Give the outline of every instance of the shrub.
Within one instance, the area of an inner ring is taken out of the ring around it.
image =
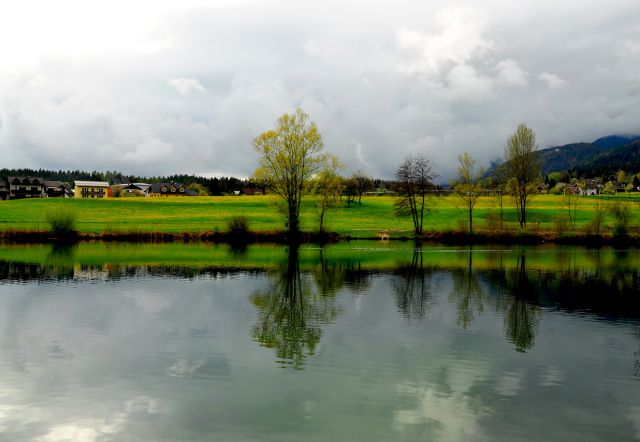
[[[611,206],[610,210],[615,219],[614,236],[619,237],[624,237],[628,236],[629,227],[630,219],[630,211],[629,206],[623,203],[618,202]]]
[[[68,237],[76,234],[75,222],[76,223],[76,213],[66,208],[59,208],[54,210],[53,210],[46,213],[45,218],[50,227],[52,233],[59,237]]]
[[[554,227],[556,231],[556,232],[559,236],[564,235],[569,229],[570,231],[570,224],[569,220],[567,216],[566,216],[561,215],[554,218]]]
[[[244,216],[235,216],[229,221],[227,225],[228,231],[231,236],[235,238],[241,238],[249,233],[250,230],[250,226],[248,218]]]
[[[604,229],[604,220],[606,211],[605,206],[601,203],[596,203],[594,207],[594,216],[592,220],[587,224],[585,228],[587,235],[601,235]]]
[[[461,233],[468,233],[469,231],[469,224],[467,220],[465,219],[458,219],[457,222],[456,232]]]

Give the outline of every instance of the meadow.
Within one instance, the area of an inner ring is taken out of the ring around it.
[[[82,233],[139,233],[150,232],[179,234],[184,233],[225,232],[231,219],[238,216],[248,217],[252,232],[276,232],[285,230],[283,210],[278,197],[268,195],[264,196],[165,198],[118,198],[99,200],[69,199],[35,199],[0,201],[0,231],[34,232],[50,230],[46,218],[48,212],[64,210],[75,214],[77,230]],[[596,204],[609,208],[618,203],[623,203],[630,209],[630,232],[637,232],[640,216],[640,197],[623,195],[610,197],[592,196],[571,198],[575,205],[575,227],[567,227],[568,210],[566,197],[554,195],[538,195],[531,201],[528,217],[528,231],[535,233],[559,233],[560,228],[582,233],[595,215]],[[324,217],[327,231],[356,238],[377,238],[380,232],[388,232],[391,237],[410,237],[412,233],[411,219],[394,215],[394,197],[363,197],[362,204],[352,203],[350,208],[344,201],[329,209]],[[459,198],[453,196],[431,197],[429,204],[430,210],[425,217],[425,232],[465,232],[468,214]],[[501,226],[498,203],[495,197],[481,197],[474,211],[474,231],[479,232],[497,230],[515,232],[519,231],[516,213],[511,198],[504,198],[503,221]],[[303,203],[301,221],[302,231],[315,232],[318,227],[319,211],[317,198],[309,197]],[[606,210],[604,221],[604,234],[613,232],[615,220],[610,211]]]

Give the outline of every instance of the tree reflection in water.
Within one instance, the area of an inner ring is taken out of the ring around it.
[[[413,254],[411,263],[401,265],[395,268],[394,273],[394,279],[392,284],[396,299],[396,302],[403,315],[409,319],[423,319],[429,308],[431,300],[431,280],[432,272],[424,268],[422,249],[416,249]]]
[[[540,314],[538,297],[540,288],[530,277],[527,273],[525,253],[524,252],[518,257],[516,267],[508,270],[503,269],[492,273],[492,283],[500,288],[497,305],[498,309],[503,312],[505,328],[507,339],[515,345],[515,349],[519,352],[525,352],[533,347]]]
[[[301,273],[299,268],[298,251],[292,246],[289,250],[287,263],[271,276],[270,286],[265,290],[255,292],[251,296],[251,301],[259,310],[258,320],[251,330],[251,337],[267,348],[275,349],[279,362],[297,369],[302,369],[306,358],[313,355],[322,335],[322,325],[334,320],[339,312],[333,296],[324,296],[316,290],[311,281],[311,275]],[[325,281],[329,286],[334,284]]]
[[[474,318],[474,307],[481,314],[484,309],[484,300],[485,294],[473,269],[473,254],[471,249],[468,254],[468,263],[466,268],[462,267],[461,268],[452,270],[453,286],[452,293],[449,299],[457,299],[458,303],[457,310],[457,325],[465,329],[469,327]]]

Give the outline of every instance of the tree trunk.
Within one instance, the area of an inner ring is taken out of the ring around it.
[[[288,208],[288,232],[296,236],[299,231],[299,226],[298,213],[297,208],[295,202],[290,202]]]
[[[321,205],[321,209],[319,225],[319,233],[322,234],[324,230],[323,229],[323,222],[326,206],[326,199],[324,196]]]

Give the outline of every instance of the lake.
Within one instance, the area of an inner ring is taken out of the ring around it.
[[[0,440],[13,441],[397,441],[526,440],[583,441],[640,440],[640,251],[559,247],[461,248],[426,246],[415,249],[411,243],[352,242],[323,247],[304,246],[297,250],[264,245],[235,249],[220,245],[170,243],[153,245],[82,243],[71,247],[0,245]]]

